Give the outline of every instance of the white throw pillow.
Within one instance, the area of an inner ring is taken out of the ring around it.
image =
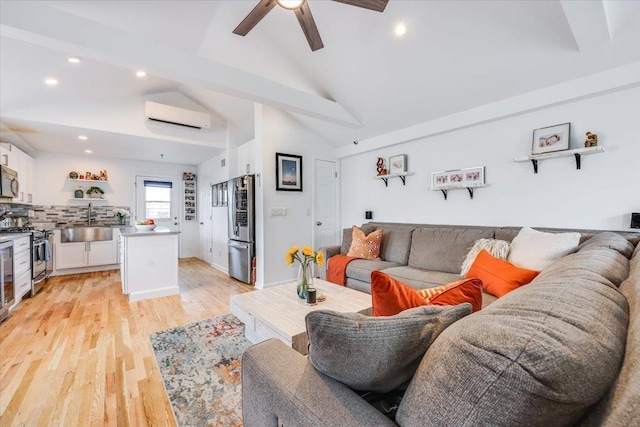
[[[527,227],[523,227],[511,243],[509,254],[507,260],[515,266],[537,271],[541,271],[560,258],[575,251],[579,244],[580,234],[576,232],[564,233],[549,233],[537,231]]]

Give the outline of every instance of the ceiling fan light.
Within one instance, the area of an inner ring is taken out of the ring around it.
[[[303,4],[305,0],[277,0],[277,3],[282,7],[286,9],[292,10],[297,9]]]

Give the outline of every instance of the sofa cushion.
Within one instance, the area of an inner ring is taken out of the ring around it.
[[[465,277],[475,260],[480,251],[484,250],[492,256],[499,259],[505,260],[508,256],[510,245],[508,241],[493,239],[479,239],[474,244],[467,254],[461,266],[460,276]]]
[[[380,260],[379,253],[382,240],[383,230],[381,229],[376,230],[366,235],[361,229],[354,225],[352,228],[352,242],[348,252],[347,256],[370,260]]]
[[[458,274],[435,271],[424,270],[407,266],[388,267],[384,269],[384,273],[394,278],[415,289],[423,289],[442,285],[462,279]]]
[[[570,253],[575,252],[579,244],[580,238],[580,233],[547,233],[531,229],[527,227],[523,227],[518,234],[512,241],[509,253],[507,260],[516,266],[537,271],[541,271],[558,259]]]
[[[540,272],[517,267],[505,260],[497,258],[493,256],[483,249],[477,256],[473,264],[466,275],[467,278],[479,278],[482,282],[482,287],[489,293],[499,298],[516,289],[531,282]]]
[[[382,227],[383,235],[380,253],[381,259],[387,261],[394,262],[399,264],[406,265],[408,261],[413,229],[404,227]]]
[[[353,389],[380,392],[388,392],[400,386],[411,378],[428,347],[445,328],[471,312],[471,307],[467,304],[453,307],[421,307],[406,311],[396,316],[377,318],[355,313],[340,313],[324,310],[313,311],[305,317],[309,339],[309,360],[318,371],[341,382]]]
[[[461,266],[467,254],[476,241],[482,238],[493,238],[494,230],[490,229],[446,228],[418,228],[413,231],[409,262],[410,266],[423,269],[459,274]]]
[[[616,380],[606,395],[587,415],[580,424],[584,426],[640,426],[640,279],[640,245],[638,245],[630,264],[630,275],[620,286],[621,293],[626,297],[630,309],[624,361]]]
[[[625,238],[615,233],[609,232],[602,232],[592,237],[584,242],[578,247],[578,251],[600,248],[608,248],[617,251],[629,259],[632,255],[635,247]]]
[[[523,421],[529,426],[570,425],[576,423],[590,406],[596,403],[605,393],[617,375],[624,353],[628,320],[628,308],[626,298],[597,271],[575,270],[570,275],[560,277],[540,274],[530,285],[519,288],[500,299],[486,309],[456,323],[442,333],[425,355],[401,403],[396,420],[403,427],[430,425],[472,425],[480,420],[483,425],[502,426],[522,425]],[[553,265],[563,264],[564,258]]]
[[[340,249],[340,253],[346,255],[349,251],[352,242],[353,228],[344,228],[343,231],[341,248]],[[377,229],[376,227],[368,224],[363,224],[360,228],[365,234],[369,234]]]
[[[471,303],[473,312],[481,309],[482,303],[482,282],[477,279],[468,279],[460,280],[441,286],[420,290],[416,290],[391,277],[380,271],[373,271],[372,276],[371,288],[372,302],[372,316],[393,316],[405,310],[425,305],[449,306],[464,303]]]
[[[399,266],[400,264],[386,261],[363,260],[357,259],[349,263],[346,269],[347,278],[352,278],[366,282],[371,282],[371,272],[377,270],[382,270],[391,267]]]

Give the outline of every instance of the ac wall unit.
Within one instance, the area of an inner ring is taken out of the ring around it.
[[[211,126],[211,116],[208,114],[150,101],[145,101],[145,112],[147,119],[152,122],[170,124],[200,130],[209,130]]]

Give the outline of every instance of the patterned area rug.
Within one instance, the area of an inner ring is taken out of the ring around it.
[[[172,408],[178,425],[184,427],[211,426],[242,427],[241,406],[241,358],[243,353],[251,344],[244,336],[244,324],[231,314],[156,333],[149,337]]]

